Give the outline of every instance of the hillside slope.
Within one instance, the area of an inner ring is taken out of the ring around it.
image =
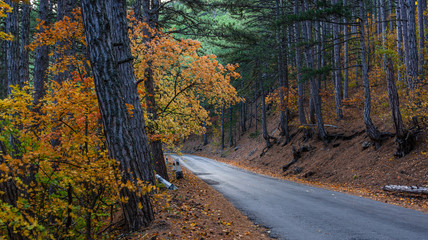
[[[326,128],[330,134],[342,134],[346,136],[356,135],[350,140],[336,139],[327,144],[320,141],[314,136],[306,142],[303,141],[303,134],[294,126],[290,126],[291,134],[295,135],[290,143],[284,146],[278,141],[264,156],[260,156],[265,146],[265,142],[260,134],[254,134],[254,127],[244,134],[237,137],[236,145],[219,151],[218,140],[210,138],[210,144],[202,146],[202,137],[193,136],[183,144],[183,152],[198,154],[209,157],[260,173],[272,176],[320,186],[370,198],[428,212],[428,196],[409,194],[390,193],[382,190],[382,186],[391,184],[398,185],[407,185],[428,186],[428,157],[423,153],[428,151],[425,133],[419,133],[416,148],[408,155],[402,158],[394,157],[395,148],[394,138],[390,138],[384,141],[381,147],[377,149],[373,146],[364,149],[362,145],[370,142],[364,131],[365,127],[360,118],[348,115],[343,121],[333,123],[338,128],[330,127]],[[277,129],[279,121],[279,114],[272,112],[269,117],[268,130],[272,136],[281,139]],[[303,146],[309,150],[302,153],[297,162],[284,171],[282,167],[293,160],[292,146],[298,149]],[[382,126],[379,130],[393,132],[392,126],[383,125],[381,119],[374,119],[377,126]]]

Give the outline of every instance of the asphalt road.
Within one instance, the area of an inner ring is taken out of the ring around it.
[[[301,239],[305,240],[320,239],[407,239],[411,240],[428,239],[428,214],[355,196],[304,185],[256,174],[222,163],[206,158],[190,155],[183,155],[180,163],[196,175],[219,191],[239,209],[257,224],[263,225],[271,229],[271,236],[281,239]]]

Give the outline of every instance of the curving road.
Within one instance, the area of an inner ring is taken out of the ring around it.
[[[180,162],[184,166],[224,195],[239,209],[257,224],[263,225],[271,229],[271,236],[281,239],[301,239],[305,240],[320,239],[405,239],[413,240],[428,239],[428,214],[383,203],[359,197],[268,177],[256,174],[222,163],[207,158],[190,155],[183,155]]]

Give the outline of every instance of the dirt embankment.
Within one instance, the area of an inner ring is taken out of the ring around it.
[[[345,136],[355,136],[347,140],[339,138],[331,140],[329,144],[319,141],[315,136],[304,143],[303,138],[303,133],[292,127],[291,133],[294,137],[290,143],[284,146],[279,141],[261,157],[265,144],[261,134],[254,134],[254,127],[248,132],[239,136],[235,146],[220,151],[218,144],[215,139],[211,139],[210,145],[202,146],[202,137],[195,136],[184,142],[183,151],[206,156],[260,173],[276,177],[319,186],[353,194],[428,212],[428,195],[403,194],[386,192],[382,190],[383,186],[391,184],[398,185],[428,186],[428,157],[424,154],[428,152],[427,136],[423,133],[419,135],[415,149],[408,155],[402,158],[394,157],[396,146],[393,137],[385,140],[380,148],[376,149],[372,146],[364,131],[365,127],[360,119],[349,117],[335,123],[335,127],[327,127],[327,131],[331,134],[341,134]],[[272,114],[269,121],[268,130],[270,134],[279,140],[282,140],[277,129],[279,121],[279,114]],[[284,172],[282,168],[293,160],[293,145],[297,150],[304,146],[300,158]],[[383,125],[381,120],[375,119],[376,126],[382,126],[379,130],[393,132],[392,126]]]

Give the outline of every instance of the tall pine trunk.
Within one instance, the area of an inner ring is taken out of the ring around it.
[[[221,112],[221,125],[220,142],[220,147],[223,152],[225,145],[225,136],[224,125],[225,119],[224,121],[225,115],[225,108],[223,105]]]
[[[397,4],[396,9],[396,22],[397,46],[397,50],[399,58],[399,65],[401,65],[402,64],[404,60],[403,47],[403,39],[402,26],[403,22],[401,20],[401,5],[399,4]],[[399,69],[397,74],[398,78],[398,82],[402,80],[402,73],[400,69]]]
[[[233,129],[233,108],[232,105],[229,109],[229,147],[233,147],[234,146]]]
[[[45,85],[47,82],[47,72],[49,65],[49,46],[38,46],[35,51],[36,57],[35,55],[34,78],[34,103],[36,111],[38,111],[38,105],[45,94]],[[49,22],[49,15],[50,10],[49,5],[49,0],[41,0],[39,7],[39,19],[44,22],[47,26]],[[38,32],[42,32],[45,30],[41,27]]]
[[[81,0],[83,20],[91,64],[94,76],[95,86],[103,124],[109,155],[120,163],[120,168],[122,172],[122,180],[125,184],[128,181],[135,182],[139,180],[154,183],[154,178],[149,153],[149,148],[145,128],[144,117],[136,86],[136,80],[134,74],[127,30],[126,7],[126,2],[119,0]],[[129,200],[121,203],[127,230],[135,231],[150,224],[154,218],[152,207],[148,194],[144,195],[124,187],[120,192],[122,198]],[[133,107],[132,115],[128,110],[129,106]]]
[[[419,36],[419,43],[418,47],[419,49],[418,58],[419,56],[418,63],[418,67],[419,69],[418,74],[420,78],[420,79],[424,79],[424,59],[425,53],[424,55],[425,41],[425,29],[423,28],[427,27],[424,23],[424,12],[427,8],[424,8],[426,4],[426,0],[418,0],[418,6],[417,4],[418,12],[418,16]]]
[[[395,83],[394,74],[394,68],[392,59],[389,56],[386,61],[387,67],[387,82],[389,102],[392,117],[396,133],[397,152],[394,154],[399,157],[402,157],[409,153],[413,148],[415,144],[415,139],[412,133],[408,132],[405,128],[403,123],[401,114],[399,106],[399,97]]]
[[[306,125],[307,123],[305,113],[305,109],[304,88],[304,84],[301,77],[301,53],[300,46],[297,46],[295,50],[295,63],[297,71],[298,91],[298,109],[299,119],[300,125]],[[300,26],[300,22],[297,21],[295,24],[295,41],[297,44],[300,40],[301,30]],[[294,3],[294,13],[296,16],[299,12],[299,0],[295,0]]]
[[[415,0],[407,0],[407,18],[408,36],[407,41],[408,39],[408,50],[407,73],[408,77],[407,79],[409,88],[414,89],[418,82],[418,61],[417,44],[416,31],[415,12],[416,8],[415,4]]]
[[[340,30],[339,29],[339,23],[340,19],[338,18],[339,17],[335,18],[336,23],[333,24],[334,52],[334,77],[335,93],[336,115],[336,119],[340,121],[343,117],[342,106],[342,82],[341,67],[340,48],[341,50],[339,35]],[[333,0],[332,3],[337,5],[338,1],[337,0]]]
[[[20,68],[19,72],[20,76],[20,82],[29,82],[29,52],[27,46],[29,45],[30,35],[30,22],[31,6],[28,4],[22,3],[21,20],[21,30],[20,35],[21,33],[20,42]]]
[[[327,133],[324,126],[323,118],[321,108],[321,98],[319,94],[319,83],[312,75],[310,79],[311,83],[311,96],[313,103],[314,112],[316,117],[316,123],[318,128],[318,132],[319,138],[323,141],[327,140]],[[312,69],[314,68],[313,57],[313,51],[312,46],[306,46],[306,52],[307,58],[308,68]],[[306,26],[305,33],[306,31],[305,37],[308,42],[312,40],[312,22],[307,20]],[[308,8],[307,1],[304,1],[304,7],[307,11]]]
[[[359,27],[360,35],[361,57],[361,61],[363,73],[363,80],[365,96],[364,111],[363,117],[366,128],[367,134],[369,138],[377,143],[380,141],[381,133],[377,130],[372,121],[370,113],[371,111],[371,102],[370,87],[368,75],[368,69],[366,57],[365,40],[365,18],[364,3],[362,0],[360,3],[360,14]]]
[[[343,98],[346,99],[348,98],[349,78],[349,69],[348,71],[349,63],[348,48],[349,42],[348,29],[347,20],[348,19],[344,18],[344,26],[343,24],[344,30],[344,71]],[[347,8],[347,1],[345,0],[343,2],[344,7]]]
[[[77,1],[73,0],[57,0],[57,21],[60,21],[64,19],[64,17],[73,18],[73,9],[78,7]],[[64,42],[66,41],[59,41],[55,47],[55,51],[54,58],[56,63],[60,62],[62,58],[66,55],[72,55],[75,48],[74,43]],[[74,69],[70,64],[64,72],[58,72],[53,76],[54,82],[61,83],[71,77],[70,74]],[[70,49],[65,50],[64,48],[67,44],[71,44]]]

